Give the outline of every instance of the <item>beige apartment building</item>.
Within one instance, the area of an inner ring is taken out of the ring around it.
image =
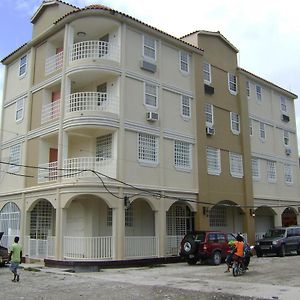
[[[6,68],[3,103],[1,142],[0,227],[5,232],[4,243],[9,244],[14,235],[20,235],[24,248],[24,254],[30,258],[51,258],[61,260],[114,260],[147,257],[160,257],[177,254],[179,241],[186,232],[194,227],[194,218],[197,211],[198,185],[196,102],[201,101],[203,90],[195,87],[202,81],[202,50],[124,14],[100,5],[94,5],[80,9],[60,1],[44,1],[31,19],[33,25],[32,40],[4,58],[2,62]]]

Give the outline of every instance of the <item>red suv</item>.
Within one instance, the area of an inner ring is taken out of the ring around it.
[[[193,265],[197,263],[197,261],[204,260],[210,260],[211,264],[218,265],[225,259],[227,255],[230,251],[228,243],[231,240],[235,240],[234,235],[221,232],[217,231],[195,231],[185,235],[180,245],[180,250],[179,255],[185,259],[189,265]]]

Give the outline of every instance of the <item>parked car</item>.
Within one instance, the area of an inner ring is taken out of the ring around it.
[[[266,233],[262,239],[256,241],[255,245],[255,249],[257,257],[261,257],[265,254],[276,254],[279,256],[284,257],[287,252],[296,251],[299,256],[300,254],[300,227],[293,226],[291,227],[280,227],[271,229]]]
[[[4,266],[6,262],[7,264],[9,259],[8,249],[2,246],[1,244],[1,240],[4,233],[5,232],[0,232],[0,266]]]
[[[181,242],[180,247],[179,255],[186,260],[188,264],[193,265],[202,260],[210,260],[211,264],[218,265],[225,259],[229,251],[230,251],[228,243],[231,240],[235,240],[235,236],[232,234],[227,234],[223,232],[215,231],[195,231],[185,235]]]

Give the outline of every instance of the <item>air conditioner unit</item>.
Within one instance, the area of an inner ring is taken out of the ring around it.
[[[206,134],[209,135],[214,135],[215,133],[215,129],[212,127],[206,126]]]
[[[281,120],[285,122],[289,122],[290,118],[288,115],[284,114],[281,115]]]
[[[158,121],[159,119],[159,114],[155,112],[147,112],[146,115],[146,119],[149,121]]]
[[[285,148],[285,151],[286,155],[290,155],[292,151],[291,152],[291,148]]]

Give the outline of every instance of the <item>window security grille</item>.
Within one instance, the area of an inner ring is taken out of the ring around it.
[[[227,220],[226,209],[227,208],[219,206],[221,207],[214,207],[210,210],[209,215],[209,222],[211,227],[226,227],[227,225]]]
[[[259,180],[260,178],[260,160],[257,158],[253,158],[251,159],[252,167],[252,178],[255,180]]]
[[[191,159],[192,161],[191,154],[191,144],[190,144],[186,142],[178,141],[174,141],[174,154],[175,166],[181,168],[187,169],[191,169],[192,164]]]
[[[243,159],[241,154],[235,153],[230,152],[229,154],[230,164],[230,172],[233,177],[242,178],[244,174],[243,173]]]
[[[268,159],[267,164],[267,177],[269,182],[276,182],[276,162],[274,161],[269,161]]]
[[[149,163],[156,163],[158,160],[158,142],[157,137],[156,137],[152,135],[142,133],[138,133],[138,157],[139,161]]]
[[[17,144],[19,145],[15,145],[11,147],[10,146],[10,150],[9,163],[10,163],[9,167],[9,171],[15,172],[19,170],[20,169],[21,159],[21,144]]]
[[[293,179],[292,166],[287,164],[285,164],[284,167],[284,173],[285,183],[290,184],[294,183],[293,182]]]
[[[220,153],[220,149],[213,148],[211,147],[207,147],[207,168],[208,174],[213,175],[219,175],[221,172],[221,164]]]
[[[96,142],[96,158],[99,160],[103,160],[112,158],[112,134],[108,134],[108,135],[97,137]]]

